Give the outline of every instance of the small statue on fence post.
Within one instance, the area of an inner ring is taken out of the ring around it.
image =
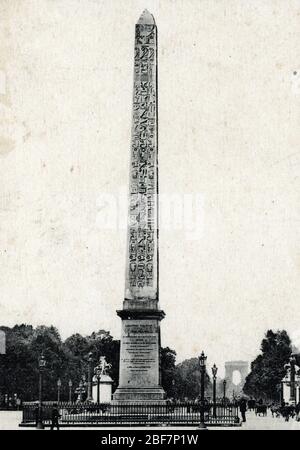
[[[106,361],[106,357],[102,355],[99,359],[99,364],[95,368],[95,374],[93,382],[93,398],[94,402],[97,397],[97,403],[110,403],[112,395],[112,387],[113,381],[107,372],[111,369],[112,365]]]
[[[101,356],[99,362],[100,369],[101,373],[101,375],[107,375],[107,372],[110,368],[111,370],[112,365],[109,363],[107,363],[106,358],[105,356]]]

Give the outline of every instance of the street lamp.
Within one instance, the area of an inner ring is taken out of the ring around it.
[[[57,384],[57,400],[59,404],[60,401],[60,391],[62,383],[60,379],[58,379]]]
[[[87,400],[87,396],[88,384],[87,379],[85,374],[83,374],[82,379],[84,391],[83,393],[85,394],[85,400]]]
[[[43,377],[43,371],[45,370],[46,362],[43,352],[40,357],[38,362],[39,372],[39,391],[38,410],[38,415],[36,427],[38,429],[44,429],[43,421],[42,416],[42,388],[43,380],[42,375]]]
[[[77,401],[82,402],[83,400],[83,393],[85,393],[85,389],[84,384],[82,380],[80,380],[79,385],[75,390],[75,392],[78,396]]]
[[[100,402],[100,381],[101,377],[102,369],[100,365],[99,365],[94,368],[94,372],[97,380],[97,404],[101,403]]]
[[[93,400],[92,395],[92,369],[93,355],[91,351],[88,356],[88,386],[87,401],[91,401]]]
[[[227,382],[225,378],[223,381],[223,399],[225,405],[226,399],[226,386]]]
[[[296,379],[295,386],[296,384],[295,391],[296,396],[295,400],[297,404],[299,403],[300,399],[300,368],[298,371],[297,369],[296,375]],[[298,395],[297,392],[297,386],[298,388]]]
[[[294,404],[295,404],[296,397],[295,386],[295,371],[296,359],[293,353],[289,359],[290,363],[290,402]]]
[[[214,364],[212,368],[213,382],[213,416],[215,419],[216,415],[216,381],[217,373],[218,369],[216,365]]]
[[[172,379],[172,392],[173,400],[175,400],[175,391],[176,393],[175,388],[176,383],[175,379]]]
[[[69,401],[71,404],[72,400],[72,388],[73,384],[71,378],[68,383],[69,389]]]
[[[200,374],[200,383],[201,387],[200,396],[200,421],[199,428],[205,429],[206,428],[204,415],[205,397],[204,398],[205,392],[205,379],[206,365],[206,361],[207,357],[205,355],[203,351],[202,352],[198,359],[199,360]]]

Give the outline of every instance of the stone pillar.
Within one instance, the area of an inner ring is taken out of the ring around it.
[[[109,375],[101,375],[100,380],[99,386],[100,396],[99,394],[100,403],[111,403],[112,401],[112,389],[113,381]],[[97,401],[97,394],[98,386],[97,379],[95,376],[93,380],[92,396],[92,400],[95,404]]]
[[[291,404],[295,405],[296,397],[295,375],[295,357],[292,355],[290,358],[290,399],[289,399]]]
[[[112,399],[112,387],[113,381],[109,375],[102,375],[100,379],[100,393],[101,403],[111,403]]]
[[[158,270],[158,162],[157,157],[158,147],[157,88],[157,29],[153,16],[145,10],[136,25],[135,34],[134,81],[133,92],[133,116],[131,149],[129,202],[125,291],[123,309],[117,312],[122,321],[119,385],[113,397],[115,403],[142,402],[161,402],[166,396],[160,384],[160,323],[165,313],[159,309]]]
[[[282,383],[282,394],[283,400],[285,403],[289,403],[290,399],[290,383],[284,379]]]

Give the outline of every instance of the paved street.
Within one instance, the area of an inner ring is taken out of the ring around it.
[[[272,418],[271,412],[269,410],[267,417],[257,417],[254,412],[249,412],[246,414],[247,422],[239,429],[246,430],[300,430],[300,422],[298,422],[294,419],[290,419],[288,423],[282,418]]]
[[[0,430],[14,430],[19,429],[18,426],[21,420],[22,416],[22,412],[18,411],[0,411]]]
[[[217,429],[229,430],[234,429],[238,431],[247,430],[300,430],[300,422],[296,422],[293,418],[289,422],[285,422],[283,418],[272,418],[270,411],[267,417],[257,417],[252,411],[247,414],[247,422],[240,427],[232,428],[228,427],[222,428],[218,427],[210,428],[210,430]],[[19,428],[18,425],[21,421],[22,413],[13,411],[0,411],[0,430],[27,430],[33,428]],[[83,429],[89,430],[94,429],[100,430],[104,428],[84,428],[76,427],[74,428],[65,428],[66,430]],[[166,430],[168,427],[150,427],[154,430]],[[195,430],[195,427],[185,427],[186,430]],[[107,430],[112,430],[117,429],[116,427],[105,428]],[[145,429],[149,431],[149,427],[145,428],[138,427],[135,429]],[[173,430],[176,430],[176,427],[172,427]]]

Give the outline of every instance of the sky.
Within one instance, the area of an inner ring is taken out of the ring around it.
[[[252,360],[257,354],[266,329],[285,329],[300,344],[300,257],[299,236],[300,207],[299,196],[300,78],[299,55],[300,3],[292,0],[159,0],[0,0],[0,324],[10,326],[19,323],[55,325],[64,338],[75,332],[86,334],[103,328],[120,338],[121,322],[114,311],[121,308],[124,294],[126,230],[123,226],[102,226],[112,200],[116,198],[118,216],[126,211],[130,144],[134,41],[134,26],[145,7],[154,15],[158,29],[159,93],[159,181],[161,197],[201,199],[193,210],[200,218],[198,233],[192,237],[185,223],[160,229],[160,305],[167,315],[161,324],[162,344],[177,350],[178,361],[199,355],[203,349],[208,356],[208,365],[217,364],[221,375],[225,360]]]

